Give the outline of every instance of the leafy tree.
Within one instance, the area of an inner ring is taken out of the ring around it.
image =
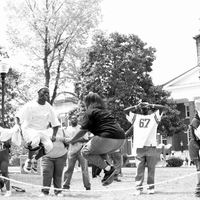
[[[92,44],[88,51],[86,60],[81,64],[79,80],[75,83],[75,91],[80,99],[81,100],[91,91],[96,92],[107,99],[108,105],[113,114],[115,115],[124,129],[127,130],[130,125],[127,121],[124,114],[123,109],[132,105],[138,104],[140,100],[149,102],[150,103],[156,103],[164,105],[168,107],[167,111],[161,124],[160,125],[159,130],[165,135],[170,135],[182,131],[185,127],[182,120],[179,117],[179,113],[176,109],[175,103],[169,99],[170,93],[163,90],[161,86],[154,86],[149,73],[153,70],[151,67],[155,58],[154,52],[156,52],[155,48],[149,47],[137,36],[132,34],[130,35],[125,35],[117,33],[113,33],[107,36],[105,33],[99,33],[94,36]]]
[[[16,49],[26,52],[32,62],[32,64],[27,71],[33,71],[32,79],[29,79],[32,86],[35,86],[35,82],[40,85],[46,85],[52,90],[51,105],[57,96],[62,94],[64,95],[69,93],[65,90],[66,82],[76,79],[77,68],[79,61],[84,55],[84,45],[86,44],[89,34],[98,24],[101,19],[100,8],[99,4],[101,0],[23,0],[16,1],[8,0],[6,8],[8,16],[8,28],[7,33],[13,48],[16,52]]]
[[[20,78],[20,73],[15,70],[10,68],[7,74],[5,79],[4,96],[4,124],[6,127],[10,127],[10,119],[14,114],[16,110],[17,106],[16,100],[18,96],[17,90],[18,86],[18,81]],[[4,47],[0,46],[0,65],[3,61],[4,63],[9,57],[8,53],[7,52]],[[2,97],[2,83],[0,86],[0,94]],[[2,122],[2,114],[0,117],[0,118]],[[0,101],[2,106],[2,98]],[[1,110],[2,112],[2,107]]]

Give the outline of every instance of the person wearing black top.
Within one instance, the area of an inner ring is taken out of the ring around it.
[[[91,92],[85,97],[85,102],[86,110],[82,117],[81,124],[80,122],[81,128],[80,130],[73,138],[65,139],[65,142],[70,143],[74,143],[77,139],[81,137],[89,131],[95,136],[86,143],[83,147],[81,151],[83,156],[91,163],[104,170],[105,175],[102,180],[102,186],[106,186],[112,183],[114,179],[117,172],[116,167],[109,165],[108,158],[108,154],[112,153],[119,149],[124,145],[125,141],[125,133],[124,131],[107,109],[105,104],[102,98],[96,93]]]
[[[10,151],[9,149],[11,146],[11,141],[9,140],[5,141],[0,141],[0,165],[1,175],[4,177],[9,178],[8,170],[9,160],[9,155]],[[11,196],[10,184],[10,180],[5,179],[1,179],[0,184],[0,190],[5,185],[6,187],[6,191],[5,196],[7,197]]]

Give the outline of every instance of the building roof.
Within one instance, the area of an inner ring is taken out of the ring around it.
[[[171,82],[175,81],[175,80],[180,78],[181,77],[185,75],[196,68],[197,68],[200,66],[198,65],[194,67],[181,74],[178,76],[177,76],[169,81],[161,85],[162,87],[170,83]]]

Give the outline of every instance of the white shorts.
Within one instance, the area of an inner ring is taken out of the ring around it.
[[[52,129],[41,130],[37,130],[29,128],[29,129],[24,130],[23,132],[23,136],[26,143],[30,143],[31,141],[31,147],[34,148],[38,146],[39,146],[40,141],[44,146],[45,150],[45,153],[47,153],[53,148],[53,144],[51,140],[52,135],[53,131]]]

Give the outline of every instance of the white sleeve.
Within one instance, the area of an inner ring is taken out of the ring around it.
[[[132,124],[133,120],[135,114],[131,112],[129,112],[129,115],[126,115],[126,119]]]
[[[200,126],[196,129],[194,129],[194,132],[196,136],[200,139]]]

